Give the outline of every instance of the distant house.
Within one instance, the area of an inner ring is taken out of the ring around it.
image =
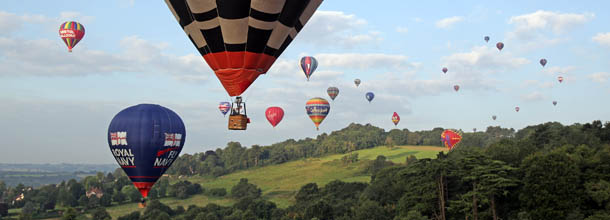
[[[86,197],[89,198],[92,196],[96,196],[97,198],[101,198],[103,196],[103,192],[100,188],[94,187],[92,188],[86,192]]]
[[[20,201],[24,200],[24,198],[25,198],[23,193],[22,193],[16,197],[13,201],[17,202]]]

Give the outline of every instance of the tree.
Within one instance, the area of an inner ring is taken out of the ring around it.
[[[234,198],[240,199],[246,197],[253,199],[259,198],[261,195],[261,191],[256,185],[248,183],[248,179],[244,178],[241,178],[239,183],[232,187],[231,192],[231,196]]]
[[[32,219],[32,216],[36,214],[38,211],[36,206],[37,205],[31,202],[26,202],[24,206],[22,207],[20,217],[19,215],[19,219]]]
[[[124,195],[121,191],[117,191],[116,194],[115,192],[112,199],[119,204],[123,203],[126,199],[125,193]]]
[[[141,213],[139,211],[135,211],[127,215],[118,217],[118,219],[116,220],[139,220],[140,218]]]
[[[128,184],[128,186],[124,186],[122,190],[120,191],[132,202],[140,202],[141,196],[140,192],[133,186],[129,186]]]
[[[108,207],[111,206],[112,198],[107,194],[105,194],[100,198],[99,203],[100,205],[104,207]]]
[[[395,146],[395,144],[392,138],[393,137],[387,136],[385,140],[385,144],[388,148],[393,149]]]
[[[368,219],[382,220],[389,219],[388,217],[389,215],[385,211],[377,202],[369,200],[365,200],[365,201],[360,202],[359,206],[355,209],[355,214],[353,219],[362,220],[370,220]]]
[[[110,220],[113,218],[110,215],[106,210],[106,209],[99,207],[101,208],[96,208],[92,213],[92,218],[98,220]]]
[[[575,207],[579,207],[583,200],[582,196],[586,195],[580,182],[580,170],[573,159],[565,152],[559,150],[555,150],[548,153],[537,153],[525,159],[521,167],[524,173],[523,182],[523,186],[520,197],[523,206],[533,219],[558,219],[568,215],[569,212]]]
[[[78,216],[78,212],[74,209],[75,208],[69,207],[63,212],[62,219],[63,220],[75,220]]]
[[[82,195],[82,197],[81,195],[78,201],[79,206],[86,207],[89,205],[89,199],[90,198],[86,197],[86,195]]]

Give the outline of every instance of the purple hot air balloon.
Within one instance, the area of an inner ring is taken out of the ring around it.
[[[545,67],[546,63],[547,65],[547,60],[543,58],[544,59],[542,59],[539,61],[542,66]]]
[[[500,42],[499,41],[496,45],[497,49],[500,51],[503,49],[504,45],[504,43]]]
[[[552,102],[555,107],[557,105],[557,101],[554,101]]]
[[[442,70],[444,74],[445,72],[445,75],[448,70],[448,68],[447,67],[443,67]]]
[[[486,42],[489,42],[490,38],[489,36],[485,36],[484,39]]]

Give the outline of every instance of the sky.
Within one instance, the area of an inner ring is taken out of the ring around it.
[[[251,123],[246,131],[227,131],[227,119],[218,110],[218,102],[231,100],[219,81],[186,36],[164,1],[122,0],[70,1],[6,0],[0,10],[0,140],[0,162],[9,163],[115,163],[106,139],[109,122],[122,109],[142,103],[160,104],[178,113],[186,125],[187,138],[182,153],[194,153],[226,146],[228,141],[238,141],[244,145],[267,145],[288,139],[300,139],[338,130],[352,123],[370,124],[386,129],[429,130],[436,127],[483,131],[487,126],[519,128],[555,120],[565,125],[610,119],[610,24],[610,1],[459,1],[420,1],[388,0],[380,1],[326,0],[287,49],[265,75],[260,76],[244,94]],[[303,108],[307,100],[314,97],[329,98],[325,90],[330,86],[339,87],[339,95],[331,104],[330,113],[317,131]],[[84,25],[87,33],[70,54],[58,35],[59,24],[74,19]],[[320,64],[308,83],[298,63],[302,56],[314,56]],[[264,111],[269,106],[281,106],[286,113],[282,121],[275,129],[265,120]],[[401,121],[396,127],[390,119],[394,111],[400,115]],[[369,104],[364,95],[368,91],[375,92],[375,99]],[[506,44],[501,52],[494,47],[497,41]],[[363,81],[358,88],[352,83],[356,77]],[[545,68],[539,64],[540,58],[549,60]],[[456,84],[461,86],[457,93],[452,88]],[[564,76],[563,84],[557,81],[558,76]],[[491,36],[488,44],[483,40],[484,36]],[[445,74],[440,70],[444,67],[450,70]],[[517,113],[514,109],[517,105],[522,109]],[[496,122],[490,118],[497,114]]]

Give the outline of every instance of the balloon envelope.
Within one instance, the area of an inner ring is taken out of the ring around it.
[[[365,98],[370,102],[374,99],[375,96],[374,93],[370,92],[368,92],[365,94]]]
[[[519,107],[515,107],[515,111],[518,112],[519,112],[520,108]]]
[[[447,129],[449,130],[444,130],[441,135],[441,139],[445,147],[446,147],[450,150],[452,149],[461,141],[462,137],[460,134],[455,131],[451,130]]]
[[[446,73],[448,70],[448,68],[444,67],[442,69],[443,73]]]
[[[354,82],[357,87],[360,85],[361,81],[360,79],[355,79]]]
[[[306,57],[302,57],[300,63],[302,69],[307,78],[307,80],[308,82],[310,77],[317,68],[318,63],[316,59],[314,57],[308,56],[304,56]]]
[[[496,45],[497,49],[501,51],[503,49],[504,45],[502,42],[498,42]]]
[[[392,122],[396,125],[398,124],[400,120],[400,116],[395,112],[394,112],[391,119],[392,119]]]
[[[547,60],[543,58],[544,59],[542,59],[539,61],[540,63],[543,67],[547,64]]]
[[[497,116],[495,115],[493,115],[492,118],[494,120],[496,120]]]
[[[62,24],[59,29],[59,34],[62,39],[68,48],[69,52],[72,52],[72,48],[75,47],[78,42],[84,37],[85,31],[84,26],[81,24],[77,22],[73,21],[69,21]]]
[[[116,160],[136,187],[140,192],[143,198],[147,197],[149,191],[154,184],[172,164],[178,157],[184,145],[186,136],[185,127],[180,117],[173,111],[159,105],[147,104],[142,104],[129,107],[119,112],[112,120],[108,129],[108,135],[107,140],[111,151]]]
[[[329,87],[327,90],[327,92],[330,98],[333,100],[336,98],[339,93],[339,89],[336,87]]]
[[[489,36],[485,36],[484,39],[486,42],[489,42],[490,38]]]
[[[558,80],[561,84],[564,79],[562,76],[561,76],[560,77],[559,75]]]
[[[279,122],[283,119],[284,113],[283,109],[279,107],[270,107],[265,111],[265,115],[267,119],[273,127],[276,127]]]
[[[278,1],[258,0],[238,1],[186,0],[164,0],[184,31],[219,79],[227,92],[231,96],[239,96],[255,81],[260,74],[266,73],[275,61],[281,55],[312,16],[323,0],[295,1]]]
[[[557,101],[554,101],[552,102],[555,107],[557,105]]]
[[[220,111],[223,115],[227,115],[225,114],[230,110],[231,106],[231,103],[227,102],[220,102],[218,107]]]
[[[454,90],[457,92],[459,90],[460,86],[458,85],[454,85]]]
[[[319,97],[315,97],[307,101],[305,108],[308,115],[315,125],[317,130],[319,130],[319,126],[328,114],[330,110],[330,105],[328,101],[324,99]]]

